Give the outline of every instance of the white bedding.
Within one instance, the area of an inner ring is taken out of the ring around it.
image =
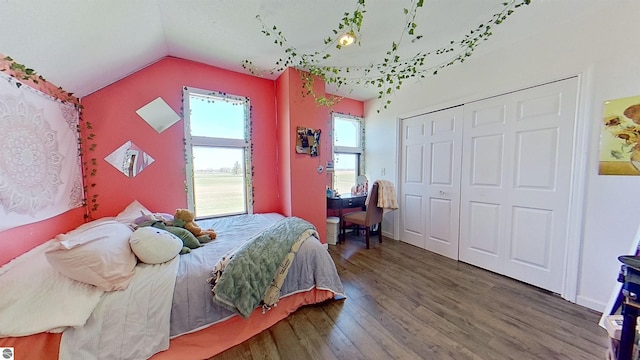
[[[176,257],[167,263],[153,265],[140,263],[136,268],[135,274],[126,290],[105,293],[84,327],[67,329],[63,334],[60,347],[59,360],[81,359],[85,360],[128,359],[147,359],[157,352],[165,350],[169,347],[169,333],[171,304],[180,257]]]
[[[82,326],[86,321],[99,301],[103,291],[94,286],[72,280],[58,272],[50,265],[45,256],[45,252],[51,245],[52,240],[41,245],[22,255],[0,268],[0,337],[23,336],[44,332],[59,332],[70,326]]]

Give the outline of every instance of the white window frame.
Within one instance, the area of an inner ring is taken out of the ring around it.
[[[363,174],[365,169],[364,152],[365,145],[364,126],[364,119],[356,116],[333,112],[332,115],[332,159],[335,164],[335,156],[337,153],[352,154],[358,154],[358,167],[356,177]],[[335,128],[336,118],[357,121],[360,129],[359,136],[357,140],[358,145],[354,147],[344,146],[335,146],[335,140],[336,132]],[[332,187],[334,186],[335,174],[332,178]]]
[[[240,148],[244,150],[245,172],[244,176],[245,182],[244,190],[246,203],[245,206],[246,212],[232,213],[224,214],[217,216],[205,216],[208,217],[221,217],[242,214],[253,214],[252,164],[251,153],[251,135],[250,102],[248,97],[237,96],[215,91],[206,90],[184,86],[183,91],[184,121],[185,147],[185,154],[186,188],[188,209],[195,213],[195,180],[193,164],[193,146],[213,147]],[[245,106],[245,139],[233,139],[191,135],[190,100],[190,95],[199,95],[216,98],[221,101],[236,102]],[[196,213],[196,218],[205,218],[199,217]]]

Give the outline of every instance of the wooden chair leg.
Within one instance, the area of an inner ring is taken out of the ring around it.
[[[366,238],[366,249],[369,249],[370,247],[370,227],[368,226],[366,226],[365,234]]]
[[[346,240],[346,232],[345,227],[346,221],[343,220],[341,223],[341,227],[340,231],[341,233],[338,240],[339,244],[341,242],[345,242]]]
[[[381,223],[379,223],[378,226],[378,230],[379,242],[382,243],[382,236],[381,227]]]

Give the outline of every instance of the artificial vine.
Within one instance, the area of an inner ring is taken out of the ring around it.
[[[40,75],[34,70],[14,61],[11,57],[7,56],[2,59],[3,66],[0,70],[6,72],[10,73],[16,78],[25,82],[31,82],[36,88],[60,101],[73,104],[79,115],[76,129],[78,133],[78,151],[79,155],[82,160],[83,186],[84,195],[83,200],[83,206],[86,206],[85,220],[92,220],[91,213],[99,208],[98,198],[98,194],[89,195],[89,189],[93,188],[97,185],[93,180],[97,173],[97,167],[98,163],[97,158],[88,156],[87,151],[91,153],[95,151],[97,144],[95,140],[95,134],[91,123],[82,119],[82,113],[83,107],[80,103],[79,99],[71,93],[66,91],[61,87],[57,88]],[[83,129],[86,134],[86,138],[83,142]],[[17,83],[18,88],[23,84]]]
[[[332,56],[330,51],[341,50],[343,46],[338,41],[340,35],[348,33],[355,37],[359,46],[361,27],[365,17],[365,0],[358,0],[354,12],[346,12],[337,26],[324,41],[324,49],[311,53],[301,53],[289,43],[277,26],[267,26],[259,16],[255,16],[262,24],[262,32],[265,36],[274,38],[274,43],[284,49],[285,56],[277,61],[274,68],[268,71],[272,74],[280,73],[289,66],[303,71],[299,72],[303,81],[303,95],[314,96],[316,103],[331,106],[343,98],[335,95],[321,96],[314,92],[313,85],[315,77],[338,88],[350,85],[375,86],[378,90],[377,97],[382,100],[382,108],[386,109],[392,101],[388,98],[401,88],[405,80],[413,78],[424,78],[430,75],[437,75],[440,70],[458,63],[462,63],[470,56],[480,43],[487,40],[493,33],[493,28],[503,23],[519,7],[530,4],[531,0],[510,0],[502,3],[503,9],[465,35],[463,39],[450,41],[448,45],[433,51],[419,52],[410,57],[402,57],[399,51],[404,41],[416,42],[425,36],[418,33],[419,28],[416,19],[417,11],[424,6],[424,0],[412,0],[410,7],[403,9],[406,19],[404,29],[398,40],[393,42],[380,61],[368,64],[342,67],[327,65],[322,65]],[[260,75],[264,73],[249,60],[242,60],[242,67],[254,75]],[[442,54],[451,54],[448,59],[436,65],[428,66],[427,59]]]
[[[86,133],[86,143],[82,141],[82,138],[79,139],[79,148],[81,159],[83,159],[83,175],[84,181],[85,203],[87,207],[87,212],[85,215],[85,220],[93,220],[91,213],[99,209],[98,194],[95,193],[90,196],[90,191],[88,190],[95,188],[96,184],[94,179],[97,174],[97,158],[88,156],[86,152],[87,151],[93,154],[97,146],[95,139],[95,133],[93,133],[93,126],[91,122],[83,121],[82,117],[82,113],[80,113],[79,129],[78,130],[80,134],[82,134],[82,130],[81,126],[83,125]]]
[[[34,70],[25,66],[17,62],[7,55],[2,59],[4,64],[9,66],[0,69],[2,71],[13,73],[13,76],[23,81],[30,82],[37,86],[35,87],[63,102],[67,102],[79,107],[79,99],[74,96],[73,93],[68,92],[59,87],[55,88],[52,84]]]

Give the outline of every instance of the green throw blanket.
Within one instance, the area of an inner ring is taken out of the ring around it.
[[[284,261],[288,256],[292,258],[299,246],[305,239],[312,235],[318,237],[317,231],[311,223],[296,217],[288,217],[279,221],[252,238],[231,253],[224,256],[212,271],[213,277],[207,280],[211,284],[214,301],[233,311],[237,312],[247,318],[262,302],[268,289],[274,288],[277,281],[274,277],[283,271],[279,268],[286,266],[285,276],[291,261]],[[278,299],[272,300],[266,306],[272,306]]]

